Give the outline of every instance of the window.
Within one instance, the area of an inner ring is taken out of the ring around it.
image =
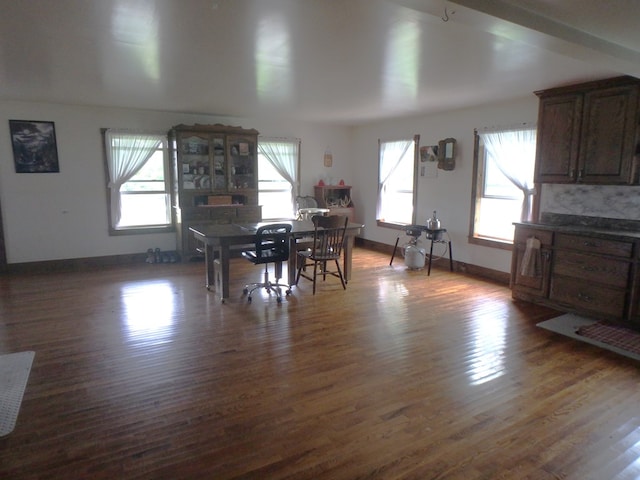
[[[258,202],[262,207],[262,219],[289,219],[294,218],[295,198],[298,188],[300,139],[289,139],[260,137],[258,143]]]
[[[529,127],[491,131],[475,132],[474,167],[474,197],[470,237],[472,242],[493,246],[509,248],[513,241],[514,229],[513,222],[530,220],[533,194],[533,182],[536,141],[536,130]]]
[[[379,141],[378,189],[377,210],[376,219],[379,224],[405,225],[415,223],[416,179],[416,162],[418,155],[419,134],[412,139],[392,141]]]
[[[136,233],[154,231],[169,231],[172,227],[169,175],[166,135],[138,133],[113,130],[105,130],[106,163],[109,179],[108,190],[109,194],[110,234]]]

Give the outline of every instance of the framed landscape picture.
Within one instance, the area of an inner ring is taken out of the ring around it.
[[[49,121],[39,121],[9,120],[12,146],[16,173],[58,173],[59,169],[56,138],[54,123]]]

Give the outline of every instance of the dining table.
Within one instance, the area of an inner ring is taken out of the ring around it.
[[[237,224],[210,224],[192,225],[189,229],[195,237],[203,246],[205,266],[205,287],[209,290],[215,290],[223,303],[230,297],[230,264],[233,253],[244,250],[251,250],[255,249],[256,231],[260,226],[272,223],[290,223],[292,228],[288,235],[289,241],[289,255],[287,273],[287,282],[290,286],[295,284],[297,257],[298,250],[309,247],[315,230],[313,222],[309,220],[289,220],[274,222],[261,222]],[[343,255],[343,275],[346,281],[350,280],[352,269],[352,259],[355,236],[361,233],[364,225],[354,222],[349,222],[346,228]]]

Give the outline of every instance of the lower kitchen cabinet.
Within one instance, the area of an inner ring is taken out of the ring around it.
[[[628,239],[618,233],[609,237],[605,232],[566,232],[562,227],[534,226],[527,224],[517,224],[512,261],[511,285],[513,298],[543,304],[560,310],[623,323],[640,328],[640,278],[638,250],[640,241],[631,234]],[[522,267],[526,259],[527,239],[538,238],[540,249],[540,268],[527,271]]]
[[[640,329],[640,252],[638,248],[636,252],[636,258],[632,292],[631,296],[629,314],[629,324],[635,328]]]

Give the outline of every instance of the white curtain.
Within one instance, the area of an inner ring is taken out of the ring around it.
[[[291,186],[291,209],[295,212],[295,198],[298,193],[298,165],[300,141],[296,139],[284,139],[260,137],[258,143],[258,150],[273,166],[276,170]]]
[[[376,219],[384,219],[383,204],[383,197],[386,192],[387,182],[394,171],[400,163],[410,147],[413,145],[414,140],[401,140],[397,141],[379,141],[379,170],[380,168],[376,213]]]
[[[111,191],[110,201],[113,228],[117,227],[121,219],[121,195],[120,190],[123,184],[132,178],[144,165],[163,142],[164,136],[157,134],[135,133],[110,129],[105,131],[105,139],[109,177],[108,187]]]
[[[535,191],[533,183],[536,143],[536,129],[527,128],[504,131],[478,133],[484,143],[488,160],[494,161],[499,170],[523,193],[523,200],[521,214],[521,221],[530,221],[532,212],[532,202]]]

